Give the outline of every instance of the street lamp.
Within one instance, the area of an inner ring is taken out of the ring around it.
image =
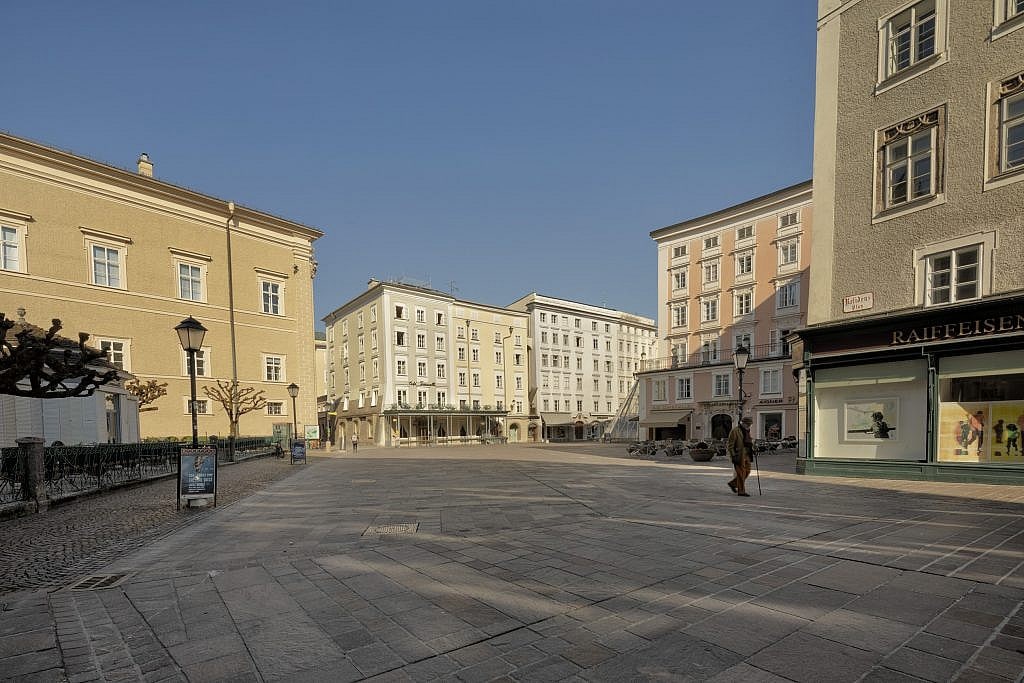
[[[738,374],[738,388],[739,410],[739,418],[742,419],[743,415],[744,400],[743,381],[743,377],[746,366],[750,356],[750,351],[746,347],[741,345],[734,350],[733,358],[735,367]]]
[[[198,447],[197,413],[196,406],[196,365],[195,360],[197,352],[201,351],[204,337],[207,330],[199,321],[190,316],[175,327],[182,348],[188,355],[188,361],[191,390],[191,397],[190,406],[192,433],[192,447]]]
[[[293,410],[292,409],[293,416],[293,439],[297,439],[297,426],[296,403],[296,398],[299,392],[299,386],[293,382],[287,386],[288,395],[292,398]]]

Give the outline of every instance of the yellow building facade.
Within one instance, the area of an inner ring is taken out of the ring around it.
[[[188,363],[173,327],[190,315],[208,329],[197,363],[200,435],[228,435],[230,424],[223,407],[201,391],[221,380],[264,391],[267,407],[241,417],[241,435],[270,435],[276,426],[316,422],[314,350],[313,278],[316,270],[312,243],[323,234],[319,230],[155,179],[152,163],[144,153],[138,160],[138,172],[131,172],[13,136],[0,133],[0,310],[12,318],[17,309],[26,308],[28,321],[43,325],[53,318],[61,319],[68,336],[83,330],[91,335],[90,344],[108,350],[112,363],[143,381],[166,383],[167,392],[140,415],[141,437],[184,436],[190,434]],[[286,387],[293,382],[300,387],[295,414]]]

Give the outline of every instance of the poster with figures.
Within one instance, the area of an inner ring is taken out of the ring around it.
[[[216,491],[216,450],[212,448],[182,448],[180,456],[180,471],[179,494],[181,499],[214,498]]]
[[[877,442],[881,440],[895,441],[899,438],[898,425],[898,418],[899,398],[880,398],[876,399],[860,399],[844,403],[844,432],[841,440],[848,441],[870,441]]]
[[[1022,440],[1021,433],[1024,428],[1024,402],[1018,401],[999,402],[941,403],[939,413],[937,456],[940,462],[998,463],[1019,463],[1024,461],[1021,451]]]

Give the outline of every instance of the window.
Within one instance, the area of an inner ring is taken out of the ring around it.
[[[926,305],[936,305],[963,301],[978,298],[979,294],[980,268],[980,244],[933,255],[927,259]]]
[[[583,404],[582,400],[577,400],[576,403],[576,409],[578,412],[582,412],[583,408]]]
[[[270,382],[281,382],[285,381],[284,366],[284,359],[280,356],[268,355],[264,357],[264,380]]]
[[[662,379],[653,379],[651,383],[652,391],[652,401],[666,401],[666,380]]]
[[[471,331],[471,340],[475,341],[479,341],[479,330],[476,328],[472,328]]]
[[[780,309],[799,306],[799,280],[795,280],[779,286],[777,292],[777,308]]]
[[[686,257],[688,252],[687,249],[687,245],[680,245],[673,247],[672,258]]]
[[[93,284],[113,288],[122,288],[121,267],[123,248],[112,247],[94,244],[91,249],[92,261]]]
[[[400,376],[407,376],[407,361],[403,359],[396,359],[396,374]]]
[[[465,347],[459,346],[457,349],[457,356],[458,360],[463,361],[466,359]]]
[[[22,248],[22,240],[23,228],[6,225],[0,225],[0,269],[17,272],[23,272],[23,259],[21,258]]]
[[[129,352],[130,344],[127,340],[99,339],[99,350],[108,351],[107,357],[110,363],[120,370],[130,372],[130,356]],[[184,374],[188,375],[187,366]]]
[[[583,381],[581,377],[577,377],[576,380],[576,390],[578,391],[582,391],[583,389]]]
[[[790,352],[790,348],[786,338],[790,333],[790,329],[772,329],[769,334],[769,354],[773,356],[789,356]]]
[[[1024,168],[1024,73],[1002,82],[999,87],[999,93],[1001,97],[997,103],[998,111],[998,169],[1000,173]],[[1019,0],[1023,5],[1024,0]]]
[[[458,327],[457,328],[457,338],[460,339],[464,339],[465,337],[465,328],[464,328],[460,326]]]
[[[705,283],[719,282],[719,265],[717,261],[716,262],[706,263],[703,268],[704,280]]]
[[[474,348],[472,349],[471,350],[471,356],[472,362],[479,362],[479,350],[478,348]]]
[[[701,322],[712,322],[718,320],[718,298],[702,299],[701,306]]]
[[[396,346],[402,347],[406,346],[406,332],[402,331],[396,331]]]
[[[612,372],[612,363],[610,360],[606,360],[605,363],[605,372],[609,372],[608,373]]]
[[[677,271],[672,274],[672,285],[673,289],[685,289],[687,285],[687,275],[686,271]]]
[[[791,227],[799,223],[799,212],[790,212],[779,216],[779,227],[784,228]]]
[[[395,319],[406,319],[406,307],[400,304],[395,306]]]
[[[539,313],[539,318],[540,322],[546,322],[547,320],[547,315],[544,311]]]
[[[912,201],[937,194],[937,168],[940,113],[938,109],[885,130],[882,134],[881,160],[883,165],[882,174],[882,208],[886,209],[900,206]]]
[[[203,301],[203,289],[202,282],[203,270],[201,266],[193,264],[178,262],[179,298],[187,300],[198,301]]]
[[[751,333],[747,332],[735,334],[734,341],[734,349],[741,347],[743,347],[752,352],[752,338]]]
[[[400,406],[404,406],[408,405],[408,389],[397,389],[397,402]]]
[[[593,371],[598,372],[599,370],[599,360],[594,358],[593,363]]]
[[[270,416],[279,416],[284,415],[284,403],[281,401],[268,401],[266,404],[266,414]]]
[[[514,336],[514,345],[517,346],[522,346],[522,336],[518,334]]]
[[[752,225],[746,226],[737,229],[736,238],[738,240],[748,239],[753,237],[753,226]]]
[[[752,294],[749,290],[745,292],[736,293],[735,302],[736,302],[735,313],[737,316],[750,314],[752,311]]]
[[[376,350],[378,347],[378,340],[377,333],[376,329],[371,331],[371,349]]]
[[[359,378],[360,382],[365,382],[366,377],[365,366],[365,362],[359,362],[358,367]]]
[[[417,308],[415,312],[416,318],[416,323],[425,323],[426,319],[426,313],[425,309]]]
[[[718,397],[731,397],[731,373],[714,373],[713,378],[713,396]]]
[[[610,340],[606,340],[605,343],[605,348],[606,352],[611,352],[612,348]]]
[[[778,368],[767,368],[761,370],[761,394],[781,394],[781,370]]]
[[[548,367],[549,365],[549,358],[548,354],[542,354],[541,357],[541,366],[544,367]]]
[[[369,318],[371,324],[377,322],[377,304],[372,304],[369,310]]]
[[[495,351],[495,363],[499,365],[503,363],[503,356],[501,351]]]
[[[417,390],[417,406],[426,406],[428,399],[428,392],[424,390]]]
[[[503,376],[501,375],[495,375],[495,386],[498,390],[499,389],[503,388]]]
[[[719,358],[719,349],[720,347],[718,339],[710,339],[702,342],[701,351],[701,359],[702,363],[718,362]]]
[[[262,303],[262,311],[264,314],[281,315],[281,283],[265,280],[261,280],[260,284]]]
[[[523,377],[517,375],[515,378],[515,389],[518,390],[522,390],[523,388]]]
[[[791,240],[786,242],[780,243],[779,248],[779,261],[780,265],[789,265],[798,263],[799,253],[799,240]]]
[[[416,336],[416,349],[426,349],[426,336],[422,333],[418,333]]]
[[[436,363],[436,377],[439,379],[444,379],[446,376],[446,363]]]
[[[687,400],[692,399],[692,379],[689,377],[681,377],[676,379],[676,396],[677,400]]]
[[[548,334],[545,330],[544,332],[541,332],[541,343],[545,343],[545,345],[548,341]]]
[[[592,346],[595,351],[599,348],[599,341],[596,337],[592,339]]]
[[[936,0],[924,0],[889,18],[881,27],[884,44],[884,77],[888,78],[901,72],[936,54]]]
[[[517,366],[519,366],[523,364],[523,357],[521,353],[515,353],[514,356],[514,360],[513,364]]]
[[[357,327],[359,328],[363,328],[364,319],[362,310],[357,313]]]
[[[446,391],[438,390],[436,393],[436,397],[437,405],[442,408],[447,406],[447,396]]]
[[[466,386],[466,373],[462,371],[461,370],[458,374],[458,382],[459,386]]]
[[[445,324],[445,314],[442,312],[435,312],[435,324],[440,326]]]
[[[737,256],[737,262],[736,269],[737,275],[752,275],[753,265],[752,253],[748,252]]]
[[[480,387],[480,377],[479,373],[475,372],[472,375],[472,386],[477,388]]]
[[[673,327],[685,327],[687,324],[687,309],[685,305],[674,305],[672,308],[672,319]]]
[[[719,237],[716,235],[704,239],[704,249],[708,250],[720,247],[719,246]]]
[[[427,363],[424,361],[417,361],[417,377],[422,378],[427,378]]]
[[[212,409],[210,399],[196,399],[195,403],[197,415],[202,415],[206,416],[212,414]],[[190,407],[190,399],[186,397],[184,400],[185,414],[191,414]]]
[[[195,353],[196,377],[206,377],[210,375],[210,349],[204,347]],[[188,353],[183,351],[183,376],[190,376],[190,370],[191,360]],[[120,342],[111,342],[116,347]],[[114,353],[112,349],[112,358]]]
[[[372,375],[375,379],[379,377],[379,361],[376,357],[371,360]]]
[[[684,364],[686,360],[687,350],[687,344],[685,340],[684,341],[673,344],[671,348],[672,366],[676,366]]]
[[[435,339],[435,351],[445,351],[446,346],[445,342],[445,338],[438,335]]]
[[[361,333],[357,338],[357,348],[360,355],[364,353],[365,346],[364,337]]]

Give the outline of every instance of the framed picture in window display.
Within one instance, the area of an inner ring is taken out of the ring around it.
[[[885,398],[859,399],[844,403],[843,418],[843,430],[841,441],[858,441],[876,442],[882,440],[894,441],[898,439],[897,427],[898,423],[899,398]]]

